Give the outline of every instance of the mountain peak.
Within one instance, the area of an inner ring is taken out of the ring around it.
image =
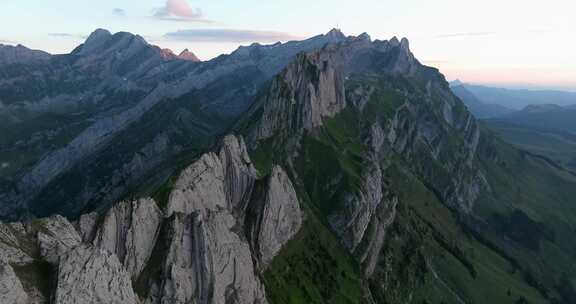
[[[400,47],[405,50],[409,50],[410,49],[409,46],[409,40],[406,38],[402,38],[400,42]]]
[[[111,32],[105,29],[103,29],[99,28],[90,34],[85,43],[86,44],[88,44],[100,41],[107,39],[112,36]]]
[[[342,40],[346,38],[346,37],[342,32],[340,29],[334,28],[328,32],[325,36],[331,39],[332,40]]]
[[[464,85],[464,84],[460,79],[456,79],[454,80],[449,83],[452,87]]]
[[[89,35],[89,36],[86,40],[83,45],[82,45],[74,51],[74,53],[83,54],[87,54],[97,49],[107,41],[112,35],[108,30],[102,29],[97,29]]]
[[[184,49],[178,56],[179,59],[186,60],[190,61],[197,62],[201,61],[195,54],[187,49]]]

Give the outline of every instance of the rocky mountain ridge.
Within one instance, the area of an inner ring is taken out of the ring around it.
[[[287,175],[281,167],[275,166],[270,176],[258,180],[242,138],[230,136],[224,138],[220,153],[207,153],[180,174],[164,211],[153,198],[121,202],[101,216],[94,213],[84,215],[74,224],[59,216],[23,223],[2,224],[2,234],[0,238],[3,266],[0,275],[0,285],[12,292],[0,295],[0,299],[17,303],[43,303],[50,300],[56,303],[188,303],[266,303],[265,291],[260,280],[260,274],[284,245],[299,231],[303,219],[298,198]],[[29,266],[42,263],[54,271],[39,274],[39,269]],[[254,220],[244,217],[249,208],[259,218]],[[46,285],[41,284],[41,280],[55,283]],[[238,227],[250,227],[244,231]],[[134,286],[143,288],[135,291]]]
[[[30,49],[24,46],[19,44],[15,46],[8,45],[4,45],[0,44],[0,65],[16,64],[20,63],[39,62],[47,60],[52,56],[50,54],[42,51]]]
[[[149,174],[152,170],[177,157],[185,150],[203,148],[213,135],[221,135],[247,107],[260,86],[281,69],[299,52],[319,47],[329,42],[346,38],[334,34],[317,36],[304,41],[266,46],[255,44],[248,47],[242,47],[230,55],[222,56],[207,62],[198,62],[168,57],[157,47],[147,44],[142,37],[123,32],[114,34],[104,30],[96,30],[83,44],[67,55],[58,55],[42,65],[10,66],[0,83],[0,115],[7,130],[14,130],[0,145],[6,173],[0,184],[3,214],[24,216],[31,208],[39,215],[48,214],[60,208],[56,205],[61,199],[58,193],[51,193],[50,189],[66,187],[66,180],[78,172],[95,171],[105,175],[95,181],[83,180],[74,192],[65,195],[77,206],[69,210],[74,213],[93,204],[91,200],[114,202]],[[121,143],[136,140],[129,135],[140,125],[147,125],[150,134],[123,148]],[[102,172],[97,167],[99,162],[108,162],[108,157],[120,161]],[[102,151],[115,143],[123,150],[109,156]],[[18,159],[22,151],[30,151],[27,160]],[[149,115],[160,121],[150,123]],[[151,111],[162,112],[163,116],[153,115]],[[28,90],[19,90],[26,85]],[[88,163],[81,160],[93,159]]]

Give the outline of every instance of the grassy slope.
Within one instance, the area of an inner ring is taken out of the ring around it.
[[[569,168],[576,172],[576,138],[549,131],[542,131],[519,126],[504,122],[498,121],[486,121],[486,125],[497,133],[506,141],[516,146],[521,149],[528,151],[532,153],[545,156]]]
[[[398,192],[403,205],[400,209],[399,219],[395,228],[392,232],[392,243],[414,238],[420,241],[418,249],[428,263],[427,271],[420,275],[420,282],[415,287],[414,297],[415,303],[442,303],[458,303],[457,299],[471,303],[513,303],[523,297],[531,303],[546,303],[538,291],[527,284],[509,261],[480,242],[462,229],[453,212],[446,208],[431,191],[416,179],[394,167],[390,171],[392,186]],[[398,260],[407,255],[405,251],[392,256]],[[387,255],[391,250],[387,249]]]
[[[476,212],[487,220],[492,229],[484,234],[490,239],[495,241],[525,269],[538,285],[542,285],[554,297],[558,297],[553,287],[560,284],[565,276],[575,278],[576,266],[574,262],[576,255],[576,249],[571,242],[576,225],[576,205],[574,201],[576,194],[576,177],[568,172],[550,165],[545,161],[523,153],[496,139],[496,145],[499,152],[499,162],[484,161],[483,165],[494,195],[484,195],[476,205]],[[538,229],[529,235],[523,235],[513,230],[519,227],[525,230],[534,228],[526,227],[526,223],[510,222],[508,229],[500,229],[493,219],[498,216],[509,217],[514,212],[520,212],[526,215]],[[525,246],[536,241],[539,246],[533,247]],[[536,240],[529,240],[530,236]]]

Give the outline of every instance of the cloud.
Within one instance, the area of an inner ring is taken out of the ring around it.
[[[457,33],[438,35],[434,37],[437,38],[448,38],[467,37],[484,36],[488,36],[498,34],[495,32],[466,32],[464,33]]]
[[[192,22],[198,22],[211,23],[212,21],[205,19],[201,9],[197,8],[193,8],[188,4],[187,0],[167,0],[165,6],[160,8],[155,9],[153,16],[158,19],[163,20],[169,21]]]
[[[49,36],[54,37],[64,38],[81,39],[85,39],[88,37],[85,35],[76,34],[66,33],[48,33]]]
[[[125,17],[127,14],[125,10],[120,8],[115,8],[112,10],[112,14],[115,16],[121,17]]]
[[[180,31],[166,33],[164,37],[171,40],[175,40],[197,42],[270,42],[285,41],[301,39],[303,37],[296,36],[288,33],[271,31],[236,30],[234,29],[192,29],[190,30],[178,30]]]
[[[16,42],[10,40],[6,40],[0,39],[0,44],[16,44]]]

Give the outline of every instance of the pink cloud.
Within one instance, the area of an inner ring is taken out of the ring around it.
[[[189,5],[186,0],[168,0],[166,5],[167,11],[174,15],[185,18],[196,18],[201,16],[202,14],[200,10],[193,10]]]
[[[199,8],[192,8],[186,0],[167,0],[165,6],[161,8],[155,10],[154,16],[159,19],[173,21],[181,21],[204,22],[211,22],[204,18],[202,12]]]

